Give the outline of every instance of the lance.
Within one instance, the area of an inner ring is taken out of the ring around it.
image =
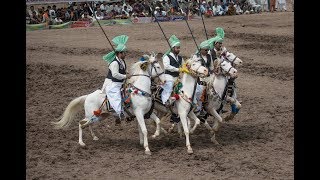
[[[91,7],[88,3],[87,1],[86,3],[92,13],[98,24],[104,34],[107,39],[109,43],[112,48],[112,49],[115,53],[115,50],[111,42],[106,34],[99,21],[96,16],[96,15],[93,11]]]
[[[185,17],[186,18],[184,18],[189,30],[191,34],[197,49],[199,50],[198,46],[192,32],[187,20],[188,18],[187,12]],[[187,11],[188,11],[188,10],[187,9]]]
[[[199,6],[199,10],[203,24],[205,32],[205,34],[208,41],[208,37],[205,25],[202,12],[201,11],[200,7],[201,3],[200,2],[202,1],[199,0],[199,4],[198,2]]]
[[[171,48],[170,44],[161,26],[160,25],[160,24],[155,16],[154,16],[153,11],[150,5],[149,7],[151,11],[151,17],[154,17],[155,19],[155,20],[157,23],[165,38],[165,39],[169,46],[169,48]]]

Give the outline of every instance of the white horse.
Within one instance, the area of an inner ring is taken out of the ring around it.
[[[221,55],[221,59],[224,59],[230,62],[232,66],[236,68],[237,66],[241,66],[242,64],[242,60],[237,56],[232,53],[228,52],[224,46],[223,51]]]
[[[200,121],[194,113],[193,110],[193,104],[192,99],[197,81],[198,76],[199,77],[204,77],[208,75],[208,69],[205,67],[201,65],[201,61],[198,59],[190,59],[186,61],[186,66],[187,66],[190,73],[184,73],[180,81],[182,84],[182,88],[180,89],[178,94],[179,98],[175,100],[174,105],[172,109],[173,113],[178,114],[181,123],[183,127],[184,133],[186,137],[186,142],[187,152],[192,155],[193,151],[190,144],[189,135],[189,131],[190,123],[187,119],[187,115],[190,118],[194,119],[198,119]],[[159,104],[158,101],[155,105],[155,110],[165,113],[167,114],[168,110],[163,104]],[[167,117],[169,112],[165,118]]]
[[[226,60],[230,62],[232,66],[236,68],[237,67],[242,65],[242,60],[238,57],[232,53],[228,52],[226,48],[224,46],[221,54],[221,58],[222,60]],[[234,105],[237,110],[239,110],[241,108],[241,104],[240,103],[237,99],[237,96],[235,88],[233,91],[232,97],[234,101],[234,102],[230,104]],[[231,113],[227,116],[226,116],[224,120],[227,121],[229,121],[233,119],[236,114],[236,112],[229,112]]]
[[[151,89],[150,91],[151,81],[151,77],[159,77],[164,82],[163,70],[158,62],[154,53],[150,56],[146,55],[147,60],[137,62],[131,67],[132,75],[129,82],[132,85],[128,87],[133,90],[130,94],[131,100],[131,104],[130,111],[134,114],[138,121],[139,126],[139,130],[140,144],[144,146],[146,154],[151,155],[150,150],[148,146],[147,131],[144,119],[144,115],[150,110],[152,104]],[[60,129],[69,127],[74,120],[75,115],[84,107],[85,113],[85,118],[79,122],[79,143],[81,146],[85,146],[82,139],[82,129],[88,125],[92,136],[94,140],[98,140],[98,137],[94,134],[92,130],[91,123],[98,121],[91,118],[94,117],[94,111],[98,110],[101,106],[102,111],[107,112],[106,106],[102,106],[104,102],[106,95],[100,89],[89,94],[78,97],[71,101],[60,118],[60,121],[56,122],[53,122],[55,128]],[[156,115],[152,113],[150,117],[157,123],[159,127],[160,119]],[[98,120],[106,119],[109,115],[109,113],[102,113]],[[159,134],[160,128],[157,128],[157,130],[155,134]]]
[[[233,98],[229,97],[225,98],[224,100],[223,94],[227,85],[228,80],[228,76],[235,78],[237,77],[237,70],[233,67],[232,67],[230,62],[224,60],[218,59],[214,62],[215,66],[215,73],[212,74],[207,80],[207,87],[206,92],[208,96],[208,100],[207,98],[208,103],[204,104],[204,108],[208,113],[214,117],[214,124],[212,128],[208,123],[206,119],[204,123],[204,124],[210,131],[213,136],[212,135],[211,141],[215,143],[215,144],[219,144],[218,143],[215,138],[215,134],[218,130],[219,127],[222,122],[222,118],[217,111],[219,108],[227,102],[229,102],[233,103]],[[193,133],[197,127],[200,123],[200,120],[196,119],[195,123],[193,127],[189,132]]]

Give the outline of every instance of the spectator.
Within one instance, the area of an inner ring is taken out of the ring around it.
[[[133,9],[131,5],[130,4],[126,4],[126,5],[128,9],[129,13],[132,13]]]
[[[95,15],[96,19],[101,20],[104,18],[104,15],[101,11],[100,7],[99,6],[95,12]]]
[[[35,12],[37,16],[39,14],[35,9],[34,11],[34,6],[30,6],[30,10],[28,11],[29,13],[30,18],[33,14],[33,12]]]
[[[278,0],[278,6],[280,11],[282,12],[282,10],[286,11],[286,0]]]
[[[232,2],[230,2],[228,8],[228,10],[226,14],[229,15],[236,15],[236,8],[234,7],[234,3]]]
[[[161,17],[165,17],[166,16],[166,12],[160,9],[161,8],[157,6],[155,9],[154,14],[154,15],[156,18]]]
[[[255,0],[248,0],[249,4],[251,5],[252,9],[255,13],[260,13],[261,11],[261,5],[258,4],[258,2],[257,4]]]
[[[28,11],[26,11],[26,24],[30,24],[31,20],[30,15]]]
[[[50,7],[49,14],[51,19],[54,19],[56,16],[56,5],[53,5],[51,10],[51,8]]]
[[[241,8],[239,0],[238,3],[237,1],[235,5],[234,5],[236,9],[236,15],[238,15],[243,14],[243,10]]]
[[[205,1],[202,1],[201,5],[200,6],[200,11],[202,14],[206,13],[206,8],[207,10],[206,6],[207,6]]]
[[[130,17],[130,14],[128,10],[127,6],[123,6],[122,13],[123,14],[127,16],[128,17]]]
[[[35,11],[32,11],[32,16],[30,16],[30,24],[37,24],[41,23],[41,19],[37,16]]]
[[[63,22],[63,21],[60,16],[59,14],[54,20],[53,23],[55,25],[62,24]]]
[[[171,3],[173,7],[174,12],[178,12],[178,1],[176,0],[171,0]]]
[[[268,6],[268,0],[261,0],[262,11],[264,12],[265,11],[269,12],[267,11],[269,11]]]
[[[118,3],[114,6],[114,9],[118,15],[122,14],[122,5],[121,7],[120,2],[116,2]]]
[[[276,0],[270,0],[270,11],[273,12],[275,11],[275,8]]]
[[[71,13],[70,15],[71,12],[69,6],[68,9],[65,9],[64,7],[64,21],[67,22],[71,20]]]
[[[219,6],[215,0],[214,5],[212,9],[213,11],[213,15],[215,16],[219,16],[224,15],[224,11],[220,5]]]
[[[108,6],[106,1],[104,1],[104,2],[100,4],[100,7],[101,11],[107,10],[106,9]]]
[[[46,25],[50,25],[52,22],[49,16],[49,10],[47,10],[49,9],[45,10],[43,15],[42,22],[42,23],[46,23]]]
[[[92,18],[87,11],[83,11],[85,12],[83,13],[81,18],[80,21],[88,21],[92,22]]]
[[[83,10],[82,5],[78,4],[77,3],[77,8],[74,13],[75,13],[75,19],[76,21],[80,19],[83,13]]]
[[[207,6],[207,10],[206,13],[208,17],[211,16],[213,16],[212,3],[213,2],[209,1]]]

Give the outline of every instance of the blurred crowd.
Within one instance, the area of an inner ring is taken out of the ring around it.
[[[192,16],[197,16],[204,15],[205,17],[229,15],[234,15],[258,13],[265,11],[269,12],[280,11],[287,11],[286,4],[286,0],[200,0],[200,2],[196,0],[122,0],[117,0],[113,1],[99,1],[83,2],[75,3],[77,2],[70,3],[66,6],[58,8],[55,4],[40,7],[36,9],[32,5],[26,7],[26,24],[33,24],[46,23],[50,25],[55,25],[70,21],[95,21],[94,15],[98,20],[119,19],[125,19],[133,17],[166,17],[171,15]],[[293,5],[293,0],[290,1]]]

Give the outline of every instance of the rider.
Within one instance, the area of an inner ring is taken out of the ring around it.
[[[213,41],[214,45],[214,47],[212,51],[211,50],[211,54],[214,60],[217,58],[221,58],[221,55],[227,51],[226,49],[222,44],[222,43],[224,39],[225,33],[223,29],[224,28],[218,27],[216,29],[216,35],[213,39],[217,39]],[[231,96],[236,92],[235,78],[229,78],[228,83],[228,96]],[[231,112],[230,116],[226,117],[229,119],[233,118],[238,112],[239,111],[233,103],[231,106]],[[224,112],[223,109],[222,111]]]
[[[123,110],[122,104],[121,89],[123,85],[124,81],[127,77],[126,65],[125,61],[127,47],[125,45],[128,39],[128,36],[124,35],[120,35],[112,39],[112,40],[117,46],[114,50],[103,56],[103,58],[109,65],[109,71],[103,85],[102,90],[103,93],[106,93],[106,96],[109,101],[111,106],[115,111],[117,115],[116,120],[116,124],[120,124],[121,122],[125,117]]]
[[[213,64],[211,55],[208,52],[210,48],[210,41],[212,40],[205,40],[200,44],[199,51],[198,51],[194,54],[193,58],[199,58],[201,61],[203,66],[207,67],[210,73],[208,73],[208,77],[213,71]],[[202,104],[205,100],[204,97],[204,90],[206,86],[206,83],[205,78],[200,78],[199,76],[199,79],[197,81],[197,85],[195,93],[194,102],[198,105],[195,111],[195,112],[199,112],[201,109],[202,111],[199,113],[205,115],[204,111],[203,113]]]
[[[173,90],[174,83],[177,79],[179,76],[179,72],[183,71],[182,65],[184,61],[182,57],[178,55],[180,52],[180,42],[178,38],[174,35],[172,35],[169,39],[170,46],[171,48],[164,54],[163,59],[163,64],[165,72],[165,76],[166,80],[165,84],[162,86],[163,90],[161,94],[161,99],[163,104],[167,106],[171,105],[172,101],[169,98]]]

